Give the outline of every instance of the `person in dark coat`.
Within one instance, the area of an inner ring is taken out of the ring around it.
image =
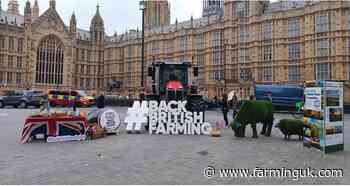
[[[73,107],[73,111],[76,112],[77,112],[78,101],[76,97],[74,100]]]
[[[97,98],[96,103],[98,109],[102,109],[105,108],[105,98],[104,94],[102,94]]]
[[[228,117],[229,107],[228,98],[227,94],[223,94],[222,103],[222,111],[224,118],[226,127],[230,126],[229,125]]]
[[[146,97],[145,93],[142,92],[142,94],[141,92],[139,97],[140,99],[141,104],[143,101],[146,101]]]
[[[219,102],[217,97],[216,95],[213,99],[215,104],[218,109],[219,106]]]
[[[268,93],[267,94],[267,100],[271,102],[273,102],[272,95],[272,93],[270,92]]]
[[[235,92],[234,95],[232,98],[232,99],[230,103],[233,110],[233,117],[234,119],[237,113],[239,108],[238,107],[238,98]]]

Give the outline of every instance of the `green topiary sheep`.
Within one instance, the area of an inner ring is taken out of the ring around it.
[[[272,103],[268,101],[245,101],[242,105],[239,112],[236,115],[234,120],[231,124],[231,127],[235,133],[236,138],[237,137],[245,137],[245,129],[248,124],[250,124],[252,128],[253,132],[253,138],[258,138],[258,136],[256,126],[257,123],[263,123],[263,128],[261,134],[267,136],[268,138],[271,134],[273,123],[274,117],[274,113]]]
[[[290,119],[284,119],[280,121],[275,127],[280,129],[280,130],[284,135],[284,139],[286,140],[290,140],[290,136],[293,135],[297,135],[299,136],[299,140],[302,140],[303,138],[303,136],[304,122],[300,120]]]

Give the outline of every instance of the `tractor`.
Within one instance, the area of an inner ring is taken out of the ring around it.
[[[147,100],[155,100],[162,101],[160,100],[171,101],[175,100],[176,101],[187,100],[187,110],[194,112],[202,112],[206,110],[206,104],[204,101],[202,96],[197,94],[197,86],[194,86],[194,82],[192,78],[198,77],[198,67],[192,67],[191,62],[154,62],[148,70],[148,76],[152,78],[152,93],[145,96]]]

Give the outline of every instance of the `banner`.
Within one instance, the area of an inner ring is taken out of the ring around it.
[[[304,106],[306,110],[310,110],[321,111],[322,109],[322,88],[306,88],[304,92],[305,92],[305,106]]]
[[[343,83],[323,81],[318,81],[314,87],[309,87],[305,89],[305,107],[304,122],[306,127],[304,129],[304,145],[310,147],[314,147],[319,149],[326,153],[344,150],[344,133],[343,90]]]
[[[344,109],[343,100],[343,84],[334,82],[326,82],[324,87],[325,91],[324,90],[325,96],[325,116],[326,114],[325,121],[325,153],[337,151],[344,149],[344,112],[343,107]]]
[[[304,92],[305,94],[304,116],[304,123],[306,127],[304,129],[304,145],[307,146],[311,146],[321,150],[322,149],[323,139],[322,134],[324,123],[324,114],[322,110],[323,109],[322,102],[322,88],[317,87],[314,87],[310,88],[306,88]]]

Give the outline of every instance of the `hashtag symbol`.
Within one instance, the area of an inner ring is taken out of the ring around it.
[[[147,124],[148,110],[147,102],[142,102],[142,104],[141,105],[139,101],[135,101],[132,108],[128,108],[127,115],[127,116],[125,119],[125,123],[127,123],[127,128],[125,129],[129,132],[135,131],[140,132],[142,129],[142,124]]]

